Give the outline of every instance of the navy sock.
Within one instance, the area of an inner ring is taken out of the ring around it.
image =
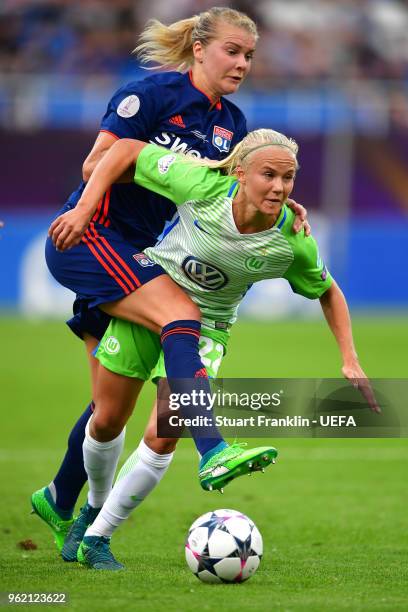
[[[201,398],[206,397],[211,391],[207,375],[199,355],[199,341],[201,325],[197,320],[179,320],[162,327],[161,339],[167,376],[172,393],[187,393],[191,396],[193,392],[199,393]],[[191,404],[181,409],[183,417],[190,418],[197,416],[208,416],[206,427],[194,426],[189,428],[199,453],[203,456],[224,441],[215,424],[212,411],[207,409],[209,402],[205,400],[198,405]]]
[[[85,437],[85,428],[88,421],[91,416],[94,406],[92,401],[75,424],[70,434],[68,441],[68,448],[58,472],[53,481],[56,492],[56,505],[63,510],[72,510],[87,479],[87,475],[84,466],[82,445]]]

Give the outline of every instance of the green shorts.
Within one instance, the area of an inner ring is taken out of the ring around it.
[[[102,365],[109,370],[124,376],[147,380],[151,377],[155,382],[158,378],[165,377],[164,357],[161,347],[159,335],[152,332],[141,326],[118,319],[112,319],[99,345],[95,355]],[[203,364],[206,368],[208,375],[215,378],[226,350],[229,334],[223,330],[214,330],[203,326],[199,343],[200,355]]]

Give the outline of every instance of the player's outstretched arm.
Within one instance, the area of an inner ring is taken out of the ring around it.
[[[342,373],[355,387],[359,389],[369,405],[371,410],[378,413],[381,412],[368,378],[360,366],[354,344],[352,333],[351,321],[348,307],[344,295],[334,280],[331,286],[321,297],[320,300],[321,306],[328,324],[336,339],[343,359]]]
[[[67,250],[79,243],[103,195],[111,185],[119,180],[131,182],[134,173],[128,171],[133,167],[141,151],[147,144],[140,141],[128,139],[122,139],[114,144],[98,163],[75,208],[56,218],[50,227],[48,233],[57,249],[61,251]]]

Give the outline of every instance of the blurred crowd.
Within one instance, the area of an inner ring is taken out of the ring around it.
[[[165,0],[2,0],[0,7],[0,74],[56,74],[77,75],[132,74],[136,60],[130,53],[137,43],[137,37],[148,19],[153,17],[169,23],[202,11],[216,4],[233,7],[249,14],[257,23],[261,35],[251,78],[252,83],[291,79],[324,80],[334,78],[406,80],[408,73],[408,2],[401,0],[256,0],[246,0],[211,2],[207,0],[179,0],[172,2]]]

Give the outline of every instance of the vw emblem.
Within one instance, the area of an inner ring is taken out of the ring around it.
[[[207,263],[201,261],[194,257],[190,256],[185,258],[182,264],[183,271],[189,279],[204,289],[213,290],[219,290],[227,284],[229,278],[221,270]]]

